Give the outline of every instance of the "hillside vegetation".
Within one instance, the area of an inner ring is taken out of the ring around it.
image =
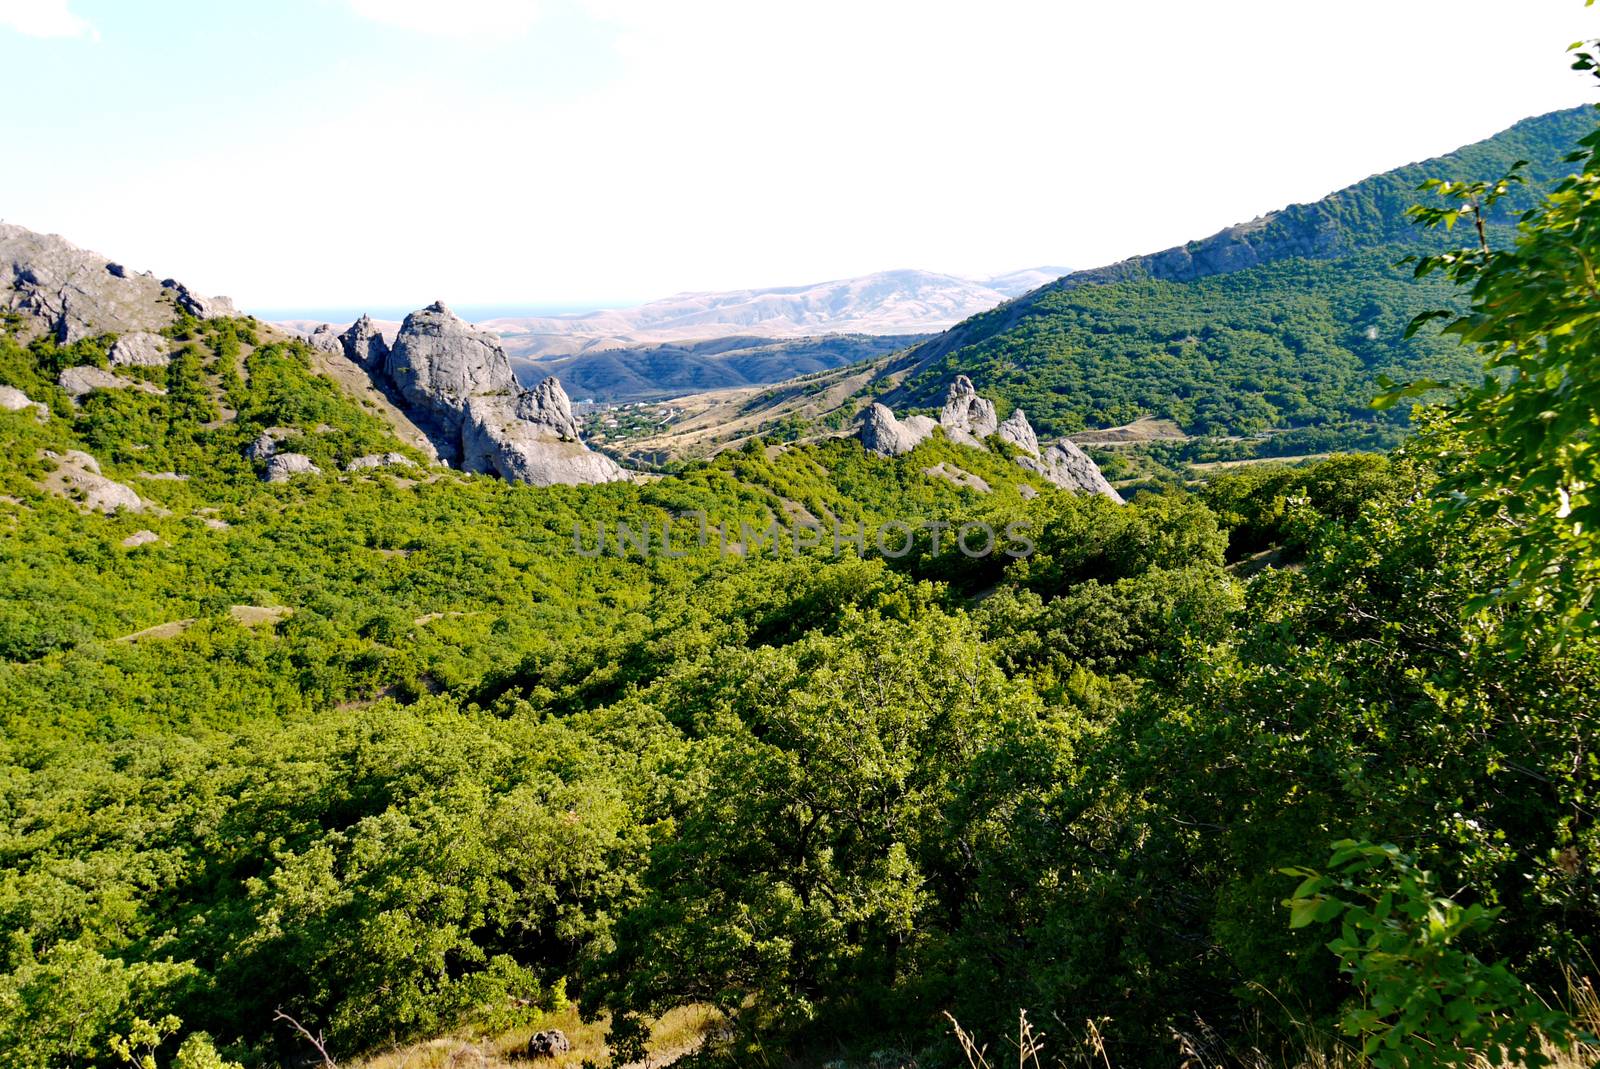
[[[642,1055],[653,1020],[692,1012],[718,1021],[687,1065],[957,1066],[947,1012],[978,1036],[1015,1035],[1019,1008],[1051,1026],[1050,1057],[1119,1066],[1327,1061],[1388,1066],[1534,1064],[1585,1039],[1562,999],[1600,951],[1597,580],[1595,258],[1600,255],[1600,136],[1589,136],[1579,168],[1500,250],[1464,248],[1418,289],[1382,289],[1384,253],[1184,284],[1144,280],[1035,295],[1037,337],[1154,337],[1182,330],[1165,400],[1138,359],[1104,370],[1106,419],[1164,402],[1175,420],[1241,432],[1298,412],[1306,428],[1357,422],[1367,372],[1444,374],[1485,363],[1505,370],[1417,415],[1417,433],[1394,452],[1251,470],[1118,503],[1059,492],[1014,464],[996,437],[985,451],[934,437],[894,460],[842,440],[790,447],[758,440],[662,479],[537,488],[418,466],[339,473],[355,457],[405,449],[380,417],[314,372],[310,351],[241,319],[177,320],[170,367],[127,371],[166,391],[98,390],[75,404],[54,383],[62,366],[105,363],[108,339],[25,342],[15,321],[0,342],[0,380],[48,406],[0,413],[0,1060],[17,1069],[306,1065],[310,1048],[283,1012],[345,1062],[431,1037],[518,1035],[564,1011],[605,1018],[614,1065]],[[91,512],[56,480],[68,450],[82,450],[145,501],[140,511]],[[1406,342],[1405,358],[1357,342],[1438,304],[1455,284],[1453,339]],[[323,471],[269,484],[244,448],[269,428]],[[1008,398],[1068,427],[1071,395],[995,373]],[[1261,389],[1263,412],[1193,371],[1205,362]],[[1020,552],[965,553],[953,533],[981,523]],[[1117,293],[1144,292],[1164,306],[1121,315]],[[916,528],[904,550],[875,534],[894,523]],[[1361,279],[1371,306],[1321,279]],[[1000,330],[969,343],[1004,360]],[[643,553],[620,527],[658,532]],[[1386,400],[1439,395],[1419,381]]]
[[[1435,160],[1382,173],[1309,205],[1296,205],[1187,246],[1066,277],[922,344],[888,367],[907,377],[890,396],[896,402],[933,406],[953,374],[967,374],[1026,411],[1043,434],[1123,424],[1144,415],[1176,420],[1191,436],[1252,436],[1279,430],[1251,454],[1280,455],[1394,444],[1405,431],[1405,412],[1376,413],[1367,404],[1383,376],[1471,383],[1479,370],[1472,353],[1430,337],[1404,336],[1413,309],[1452,303],[1436,278],[1417,279],[1399,260],[1425,247],[1406,213],[1428,178],[1493,179],[1525,159],[1528,184],[1486,214],[1486,223],[1501,231],[1568,170],[1562,157],[1595,126],[1593,109],[1577,108],[1524,121],[1494,137]]]

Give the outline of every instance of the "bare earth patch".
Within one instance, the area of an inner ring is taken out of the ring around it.
[[[229,616],[242,627],[256,627],[273,624],[292,615],[293,609],[281,606],[266,607],[262,606],[237,605],[229,607]],[[166,639],[176,637],[196,622],[194,618],[186,618],[153,626],[134,633],[116,638],[115,642],[131,642],[155,639]]]

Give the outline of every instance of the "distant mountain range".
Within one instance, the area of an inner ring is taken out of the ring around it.
[[[635,307],[559,315],[494,317],[478,321],[476,327],[497,334],[524,382],[557,374],[575,395],[603,401],[646,400],[727,387],[763,384],[876,357],[909,345],[1061,277],[1069,269],[1045,265],[978,280],[919,270],[896,270],[814,284],[721,292],[683,293]],[[320,323],[316,319],[283,319],[278,324],[306,335]],[[399,323],[377,319],[378,326],[391,338]]]
[[[519,380],[528,385],[553,375],[562,381],[575,399],[614,402],[660,400],[713,390],[764,385],[801,375],[832,369],[894,353],[926,339],[929,335],[832,334],[814,337],[788,338],[737,336],[594,351],[534,359],[512,358]]]
[[[635,307],[569,315],[494,318],[479,325],[500,335],[511,356],[533,358],[671,342],[700,341],[731,336],[775,338],[811,337],[832,334],[902,335],[935,333],[1067,273],[1065,268],[1040,267],[980,280],[911,269],[886,271],[858,277],[804,285],[717,292],[687,292]]]

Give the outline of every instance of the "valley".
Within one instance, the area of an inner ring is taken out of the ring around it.
[[[431,297],[396,321],[274,322],[63,238],[0,222],[0,1064],[19,1069],[441,1069],[477,1065],[954,1069],[958,1066],[1578,1067],[1599,1057],[1600,823],[1593,814],[1600,701],[1600,295],[1600,113],[1587,106],[1540,114],[1480,141],[1183,244],[1090,270],[1040,268],[980,279],[899,270],[805,286],[684,294],[626,310],[471,322]]]

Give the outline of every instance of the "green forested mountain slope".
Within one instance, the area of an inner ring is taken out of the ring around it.
[[[756,442],[659,480],[537,488],[420,466],[344,471],[353,458],[405,449],[372,409],[316,374],[312,352],[239,319],[174,320],[170,367],[118,370],[165,393],[122,386],[70,399],[55,383],[63,366],[104,367],[108,340],[0,339],[0,804],[0,1063],[20,1069],[111,1069],[140,1047],[163,1069],[307,1066],[309,1046],[274,1014],[288,1012],[344,1066],[418,1041],[374,1064],[528,1064],[512,1052],[569,1000],[608,1021],[613,1065],[635,1064],[660,1013],[698,1005],[715,1021],[697,1065],[961,1066],[945,1012],[997,1050],[1024,1010],[1050,1028],[1048,1057],[1122,1066],[1361,1063],[1356,1044],[1395,1051],[1394,1064],[1531,1064],[1525,1053],[1574,1035],[1560,992],[1600,957],[1600,790],[1594,450],[1596,356],[1592,265],[1600,255],[1600,165],[1592,163],[1522,258],[1496,259],[1474,321],[1504,359],[1539,361],[1451,412],[1432,412],[1401,451],[1250,471],[1115,503],[1055,491],[1005,455],[934,437],[892,460],[845,440],[787,448]],[[1275,278],[1283,298],[1319,263],[1293,260],[1184,284],[1149,279],[1077,292],[1189,286],[1168,332],[1223,318],[1238,342],[1203,359],[1223,363],[1248,339],[1268,372],[1320,343],[1293,304],[1247,310],[1254,278]],[[808,517],[824,526],[933,521],[905,555],[759,545],[737,525]],[[618,524],[697,523],[731,523],[740,553],[683,543],[642,556],[616,540]],[[137,508],[100,513],[61,480],[76,450],[140,498]],[[1034,551],[1015,558],[960,553],[948,531],[976,521],[1024,524]],[[273,484],[245,448],[268,431],[322,470]],[[1402,311],[1340,295],[1327,306],[1383,329]],[[1334,919],[1374,936],[1346,947]],[[1072,328],[1097,338],[1111,307]],[[592,554],[599,523],[612,527],[612,550]],[[1427,347],[1417,361],[1462,359]]]
[[[1403,256],[1439,242],[1418,235],[1405,210],[1427,196],[1415,189],[1425,178],[1497,178],[1518,160],[1527,160],[1528,188],[1502,203],[1493,220],[1502,225],[1573,167],[1563,161],[1574,142],[1597,125],[1594,109],[1585,107],[1528,119],[1491,138],[1448,155],[1374,176],[1310,205],[1296,205],[1185,246],[1066,277],[924,343],[890,365],[887,372],[905,379],[889,396],[892,404],[934,405],[952,375],[965,373],[1026,410],[1043,432],[1057,433],[1121,423],[1145,414],[1175,419],[1191,434],[1248,435],[1271,429],[1304,429],[1275,446],[1280,453],[1395,440],[1405,413],[1376,414],[1366,409],[1380,375],[1471,380],[1477,372],[1470,359],[1433,338],[1403,340],[1404,327],[1414,312],[1451,303],[1437,283],[1413,281],[1409,268],[1392,266]]]

